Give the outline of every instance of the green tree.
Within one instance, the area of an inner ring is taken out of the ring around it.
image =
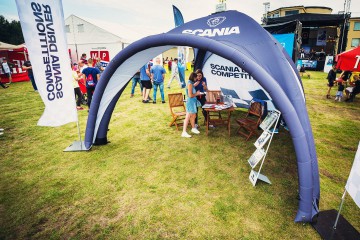
[[[0,37],[0,41],[3,42],[11,44],[18,45],[24,43],[24,38],[22,32],[21,26],[19,21],[14,20],[10,22],[6,19],[5,18],[4,16],[0,15],[0,33],[1,31]]]

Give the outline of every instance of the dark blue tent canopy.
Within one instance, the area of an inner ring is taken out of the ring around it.
[[[196,48],[205,56],[209,54],[215,54],[230,61],[251,75],[262,87],[271,98],[275,105],[282,113],[284,119],[289,127],[296,153],[298,168],[299,190],[299,207],[295,221],[311,221],[318,212],[318,207],[320,194],[318,168],[313,136],[306,108],[304,94],[300,78],[293,63],[280,44],[265,30],[256,22],[245,14],[235,11],[228,11],[215,14],[186,23],[166,33],[146,37],[129,45],[113,58],[102,75],[93,97],[85,134],[85,144],[88,149],[94,144],[105,144],[107,140],[107,130],[115,105],[133,74],[152,58],[171,48],[178,46],[188,46]],[[201,64],[206,64],[205,59]]]

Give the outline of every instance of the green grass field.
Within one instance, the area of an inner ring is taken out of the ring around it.
[[[5,134],[0,136],[0,239],[320,239],[316,231],[308,224],[293,223],[298,207],[298,180],[296,159],[290,134],[282,128],[274,137],[261,172],[271,179],[272,185],[260,183],[253,187],[248,178],[250,167],[247,160],[255,149],[254,145],[255,137],[246,142],[236,131],[237,126],[235,119],[245,115],[244,111],[237,109],[232,117],[232,134],[229,138],[225,128],[217,127],[206,136],[204,126],[200,128],[201,134],[190,139],[180,138],[181,132],[168,126],[171,119],[168,104],[142,104],[138,87],[134,98],[130,98],[130,84],[121,97],[112,116],[108,138],[111,143],[103,146],[95,146],[88,152],[62,152],[65,148],[78,138],[76,122],[58,128],[38,127],[37,122],[43,111],[43,104],[38,94],[33,91],[30,82],[12,83],[9,89],[0,89],[1,114],[0,127],[5,129]],[[326,73],[311,72],[311,79],[303,78],[307,106],[314,134],[319,165],[321,189],[320,210],[338,209],[360,138],[360,97],[352,103],[338,102],[326,98]],[[342,214],[360,232],[360,210],[347,195]],[[83,138],[87,119],[87,111],[79,111],[79,119]],[[171,90],[166,89],[165,93],[182,91],[173,83]]]

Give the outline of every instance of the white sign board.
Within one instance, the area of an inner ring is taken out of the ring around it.
[[[358,207],[360,207],[360,141],[359,143],[358,149],[353,163],[353,164],[348,180],[346,185],[346,189],[349,194],[353,199]]]
[[[334,56],[326,56],[326,58],[324,68],[324,72],[327,73],[332,69],[332,65],[334,64]]]
[[[216,12],[221,12],[226,11],[227,7],[226,9],[226,3],[219,3],[221,4],[217,4],[216,7]]]
[[[265,182],[269,184],[271,184],[270,180],[264,175],[257,172],[253,170],[251,170],[249,177],[250,182],[255,186],[258,179]]]

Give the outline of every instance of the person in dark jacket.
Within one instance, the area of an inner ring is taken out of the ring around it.
[[[334,86],[334,82],[336,79],[336,67],[337,66],[333,65],[331,70],[329,72],[327,77],[328,83],[328,89],[326,97],[329,99],[331,98],[330,95],[331,88]]]

